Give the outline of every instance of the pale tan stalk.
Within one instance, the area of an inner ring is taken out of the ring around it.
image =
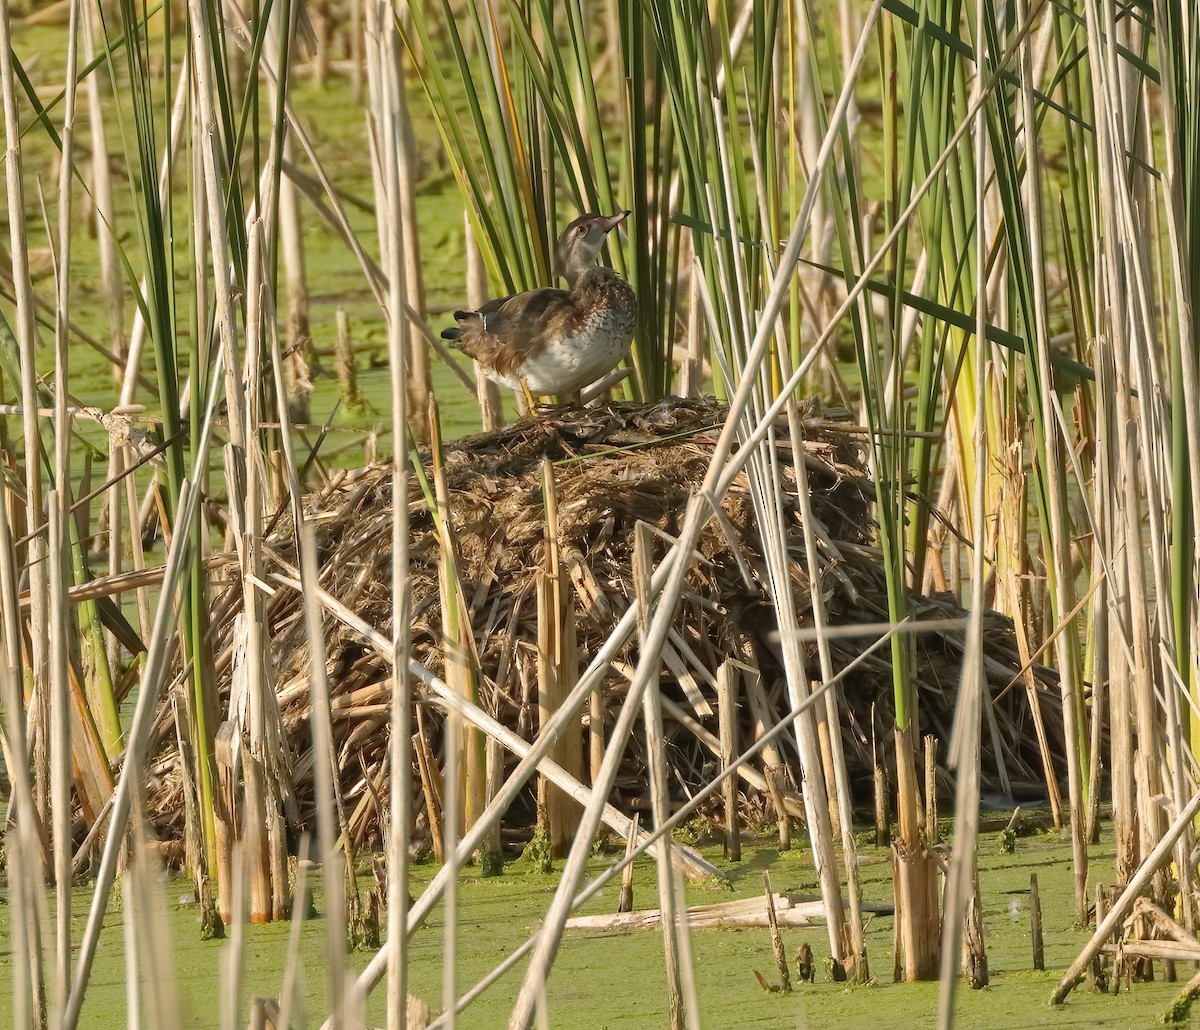
[[[831,729],[836,788],[850,916],[850,975],[856,982],[865,983],[870,979],[866,952],[861,893],[858,876],[857,847],[854,836],[852,816],[853,807],[841,733],[839,693],[836,689],[826,692],[826,716]],[[793,404],[787,413],[792,434],[793,467],[797,477],[797,490],[803,523],[806,565],[810,583],[814,627],[817,632],[819,664],[822,680],[828,682],[834,678],[833,663],[828,637],[823,632],[828,623],[825,603],[824,570],[819,556],[814,513],[812,507],[807,465],[798,446],[797,413]]]
[[[401,200],[401,138],[398,40],[391,4],[367,2],[365,23],[365,48],[372,109],[376,114],[376,153],[381,159],[374,169],[375,183],[384,187],[377,206],[388,214],[386,221],[380,217],[380,251],[387,268],[388,288],[385,310],[387,317],[393,440],[392,529],[392,619],[389,649],[394,678],[390,710],[391,735],[389,748],[391,824],[385,833],[388,866],[387,943],[381,954],[386,956],[388,979],[387,1030],[403,1030],[407,1025],[408,968],[407,927],[409,919],[409,844],[412,815],[412,690],[408,664],[411,647],[411,586],[408,548],[409,542],[407,426],[409,419],[406,384],[410,321],[405,317],[404,233],[406,228]],[[365,996],[367,990],[360,977],[354,988]]]
[[[461,867],[457,862],[457,843],[459,839],[460,809],[461,794],[459,785],[460,767],[460,750],[455,744],[463,738],[461,720],[456,712],[448,711],[444,724],[444,734],[446,741],[443,781],[444,785],[443,830],[444,852],[453,864],[445,887],[442,946],[442,988],[443,1008],[450,1016],[449,1027],[453,1030],[455,1005],[457,997],[456,979],[457,971],[457,888]]]
[[[70,466],[71,420],[67,412],[69,365],[68,326],[70,305],[71,211],[80,7],[79,0],[70,0],[61,156],[58,185],[58,243],[54,262],[56,274],[55,361],[55,440],[54,457],[55,487],[47,496],[49,519],[49,651],[51,799],[56,900],[56,956],[53,996],[55,1019],[61,1018],[70,991],[72,852],[72,751],[70,681],[70,610],[67,600],[66,534],[70,510]],[[35,476],[41,477],[40,454],[26,450],[26,461]],[[42,624],[31,622],[31,636],[41,636]],[[22,355],[23,366],[33,355]]]
[[[256,218],[250,221],[247,243],[246,349],[244,400],[245,413],[242,497],[236,497],[237,479],[229,480],[231,515],[240,528],[238,548],[242,571],[245,650],[234,658],[245,674],[241,692],[231,687],[230,717],[235,719],[248,744],[246,780],[262,790],[246,791],[253,826],[248,832],[267,847],[244,846],[244,855],[258,872],[252,879],[250,917],[253,922],[282,918],[287,889],[285,842],[278,806],[291,788],[289,757],[274,681],[266,609],[257,584],[265,578],[262,538],[267,482],[266,459],[262,446],[261,394],[262,340],[265,316],[267,286],[263,274],[262,219]],[[273,342],[277,337],[273,318],[267,330]]]
[[[480,308],[487,299],[487,274],[482,254],[475,236],[474,229],[469,212],[464,212],[465,231],[467,308],[472,311]],[[503,415],[499,385],[482,373],[481,367],[476,360],[474,364],[477,396],[481,409],[483,431],[498,429],[503,423]]]
[[[66,599],[64,548],[64,526],[57,490],[50,490],[47,497],[50,508],[50,538],[49,557],[51,620],[49,628],[50,665],[51,765],[51,794],[56,912],[56,955],[53,994],[53,1009],[56,1020],[64,1010],[70,987],[72,887],[72,793],[69,628],[70,611]]]
[[[310,866],[309,853],[310,838],[306,833],[302,838],[298,849],[294,887],[294,899],[289,930],[287,954],[279,998],[280,1005],[278,1027],[290,1028],[293,1007],[303,1007],[298,994],[302,977],[302,968],[300,956],[300,946],[307,912],[308,884],[307,879]]]
[[[141,978],[137,942],[138,938],[135,916],[134,890],[131,871],[127,869],[122,875],[122,896],[124,900],[121,906],[122,928],[125,937],[124,958],[126,1013],[126,1030],[141,1030],[142,1024],[141,1014],[142,1010],[140,984]]]
[[[230,911],[232,918],[228,920],[229,938],[226,944],[222,947],[220,992],[221,1030],[240,1030],[242,982],[246,920],[246,890],[247,856],[244,839],[234,843],[231,866],[234,871],[232,878]]]
[[[1193,554],[1200,557],[1200,370],[1195,349],[1182,341],[1195,340],[1195,307],[1199,298],[1190,295],[1185,280],[1189,258],[1185,241],[1188,229],[1181,164],[1183,160],[1178,139],[1168,137],[1165,142],[1165,166],[1162,170],[1166,210],[1167,238],[1170,250],[1171,284],[1174,303],[1173,308],[1181,360],[1181,375],[1190,472],[1189,480],[1193,537]],[[1191,641],[1176,641],[1176,647],[1188,646],[1192,660],[1190,669],[1180,670],[1185,683],[1200,684],[1200,607],[1194,604]],[[1178,106],[1192,102],[1194,98],[1174,96],[1174,89],[1163,89],[1162,102],[1166,125],[1178,124]],[[1158,32],[1165,32],[1166,9],[1162,0],[1156,0],[1154,8]],[[1200,738],[1200,721],[1193,716],[1188,737],[1193,742]],[[1183,740],[1175,750],[1182,755]],[[1182,803],[1176,786],[1176,803]],[[1197,260],[1193,253],[1189,260]],[[1191,907],[1185,910],[1191,916]]]
[[[794,723],[802,768],[801,783],[814,862],[826,913],[826,927],[831,957],[840,970],[845,962],[845,943],[843,939],[845,916],[834,848],[834,829],[831,814],[833,792],[824,768],[816,718],[821,708],[815,708],[811,717],[802,716]],[[799,622],[790,580],[781,499],[777,494],[764,500],[761,524],[764,543],[770,536],[775,542],[767,551],[773,555],[769,570],[786,673],[789,699],[794,707],[807,698],[811,691],[804,648],[797,633]],[[761,473],[759,490],[774,492],[782,478]],[[840,740],[840,728],[835,722],[824,735],[827,750],[835,733]],[[842,834],[852,833],[852,826],[842,826]],[[796,464],[804,464],[802,451]]]
[[[102,287],[109,324],[109,350],[119,358],[123,357],[125,349],[124,304],[124,287],[116,249],[114,203],[100,82],[101,76],[98,70],[86,78],[85,85],[88,109],[89,137],[91,148],[91,195],[94,205]],[[81,6],[83,54],[84,61],[89,64],[94,60],[97,11],[88,3]],[[122,380],[121,371],[114,366],[113,373],[119,384]]]
[[[686,938],[688,930],[677,904],[671,850],[670,834],[664,837],[656,862],[663,940],[669,1019],[671,1030],[683,1030],[687,1013],[696,1011],[696,997],[684,998],[680,966],[681,938]],[[643,717],[653,822],[655,827],[664,824],[671,814],[666,767],[665,746],[659,678],[655,675],[643,697]],[[634,588],[641,601],[639,633],[644,636],[652,567],[650,536],[642,522],[635,528],[632,573]]]
[[[159,169],[158,187],[160,205],[165,210],[170,202],[168,174],[177,157],[183,138],[184,130],[192,128],[187,116],[190,80],[190,62],[182,60],[172,105],[167,143]],[[134,402],[142,353],[148,330],[140,305],[135,310],[134,321],[125,358],[125,368],[118,403],[120,407]],[[144,276],[139,283],[139,291],[144,297],[148,283]],[[131,523],[131,536],[136,536],[138,523]],[[131,518],[136,513],[131,509]]]
[[[174,966],[169,962],[173,951],[161,888],[162,876],[156,860],[157,854],[148,838],[143,815],[144,803],[140,782],[133,786],[131,827],[127,843],[129,871],[123,882],[129,889],[129,896],[121,900],[132,907],[134,932],[131,941],[139,950],[139,964],[144,971],[145,1005],[145,1025],[156,1030],[179,1030],[181,1009],[176,988]]]
[[[217,333],[222,351],[228,409],[228,429],[230,442],[240,454],[244,454],[244,413],[241,405],[239,339],[229,239],[227,230],[225,194],[227,186],[222,173],[222,161],[217,149],[220,136],[218,108],[210,64],[213,44],[208,35],[208,20],[201,0],[188,0],[197,107],[196,118],[203,169],[203,194],[212,264]]]
[[[989,448],[986,396],[990,348],[985,344],[988,321],[986,204],[987,190],[987,122],[982,107],[976,114],[974,145],[976,234],[976,302],[975,423],[973,430],[975,449],[975,471],[972,538],[971,605],[963,663],[963,673],[947,760],[948,766],[956,770],[955,824],[951,862],[943,913],[938,1023],[939,1030],[949,1030],[953,1027],[965,917],[977,875],[976,849],[978,837],[980,778],[980,713],[988,687],[984,664],[983,621],[985,602],[985,562],[987,483]],[[988,54],[987,34],[980,32],[976,39],[976,90],[980,88]],[[984,26],[985,0],[976,0],[975,26]]]
[[[394,65],[388,72],[388,104],[390,161],[394,162],[394,170],[389,171],[397,188],[391,207],[393,221],[398,218],[404,229],[398,240],[403,262],[389,267],[389,275],[402,274],[404,278],[403,308],[411,324],[407,334],[406,379],[409,412],[421,412],[427,407],[432,391],[429,353],[420,330],[425,325],[426,305],[416,207],[417,159],[414,134],[408,107],[405,76],[409,61],[407,49],[399,45],[393,31],[390,55]],[[398,0],[402,8],[407,6],[407,0]]]
[[[1045,468],[1042,472],[1049,512],[1047,566],[1052,580],[1054,610],[1061,616],[1073,609],[1073,590],[1070,571],[1070,543],[1065,502],[1061,491],[1059,435],[1053,416],[1053,383],[1050,366],[1044,267],[1039,154],[1033,136],[1034,117],[1031,53],[1024,41],[1020,43],[1022,122],[1026,131],[1025,167],[1022,202],[1029,227],[1030,273],[1033,281],[1036,348],[1041,393],[1037,400],[1044,417]],[[1079,672],[1075,662],[1076,649],[1068,633],[1061,635],[1056,644],[1068,762],[1068,781],[1070,794],[1076,916],[1081,923],[1087,920],[1087,843],[1084,829],[1085,807],[1084,790],[1077,746],[1088,738],[1083,728],[1086,716],[1079,708],[1080,689],[1077,679]],[[1022,0],[1019,11],[1022,22],[1028,24],[1031,16],[1028,0]]]
[[[322,863],[326,911],[325,915],[326,929],[325,954],[334,1030],[348,1030],[345,967],[345,905],[342,855],[337,845],[337,822],[334,810],[334,777],[336,762],[333,740],[323,614],[316,592],[320,579],[315,539],[311,526],[306,523],[301,528],[301,572],[305,600],[304,605],[310,662],[310,718],[314,743],[318,849]]]
[[[0,0],[0,104],[3,108],[6,147],[5,170],[13,287],[16,310],[15,335],[20,358],[20,388],[25,471],[26,521],[31,530],[43,523],[43,488],[41,472],[41,440],[38,420],[37,337],[24,204],[21,123],[18,115],[8,0]],[[34,756],[34,794],[39,812],[49,815],[49,762],[46,756],[50,733],[48,694],[48,640],[37,628],[45,626],[48,615],[48,575],[46,563],[47,547],[44,532],[34,532],[28,541],[27,562],[29,573],[31,641],[30,665],[33,693],[29,708]]]
[[[856,846],[853,831],[853,811],[841,732],[841,722],[837,691],[826,693],[825,718],[832,776],[826,776],[826,790],[832,778],[836,793],[835,825],[840,829],[850,914],[849,955],[842,955],[849,976],[857,982],[867,982],[869,975],[863,927]],[[798,410],[793,398],[789,396],[786,412],[805,544],[806,570],[809,578],[813,620],[822,679],[828,681],[833,677],[832,657],[825,632],[827,625],[823,580],[824,570],[818,551],[818,535],[825,541],[829,535],[816,523],[812,508],[807,466]],[[781,527],[783,518],[778,456],[772,440],[770,473],[765,484],[774,494],[774,524]],[[778,358],[782,375],[791,373],[791,358],[781,319],[777,323]],[[763,173],[758,163],[756,147],[751,147],[755,157],[755,176],[761,219],[769,224]],[[768,250],[766,256],[768,273],[775,273],[774,255]],[[780,811],[781,827],[787,817]],[[830,797],[830,808],[834,809],[834,799]]]
[[[11,501],[8,486],[0,480],[0,618],[3,632],[0,636],[0,697],[3,701],[5,721],[4,762],[11,779],[10,830],[6,835],[10,897],[13,968],[12,981],[12,1020],[15,1028],[46,1027],[47,1017],[42,965],[41,925],[45,922],[44,853],[46,844],[35,801],[33,779],[29,763],[29,750],[22,684],[17,566],[8,514]]]
[[[309,319],[309,300],[299,194],[289,177],[281,176],[278,187],[277,242],[283,262],[286,303],[286,370],[292,421],[310,422],[310,399],[313,388],[309,358],[311,349],[311,331]],[[293,34],[287,50],[291,65],[295,64],[296,42],[292,26],[284,26],[280,7],[273,7],[268,42],[270,57],[278,68],[284,49],[284,32]],[[295,161],[295,145],[290,135],[284,132],[282,160],[290,163]],[[283,118],[278,108],[278,89],[268,89],[273,123]],[[276,247],[271,246],[267,249],[273,254]]]

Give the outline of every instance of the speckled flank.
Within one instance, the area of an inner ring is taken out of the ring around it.
[[[633,337],[634,319],[624,306],[611,305],[591,308],[576,332],[548,342],[541,352],[526,359],[521,371],[531,391],[536,394],[567,393],[575,391],[598,379],[618,364],[628,351]]]
[[[485,370],[486,375],[505,386],[519,388],[521,376],[535,395],[575,392],[598,379],[617,365],[629,351],[636,324],[637,303],[633,290],[611,270],[603,267],[590,270],[583,275],[572,293],[580,297],[579,312],[567,332],[542,339],[540,348],[531,348],[517,370],[507,373],[494,368]]]

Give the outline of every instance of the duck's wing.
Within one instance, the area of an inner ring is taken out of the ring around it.
[[[575,306],[569,291],[547,287],[491,301],[474,311],[456,312],[454,316],[459,325],[458,347],[475,360],[507,375],[528,356],[541,350],[553,336],[562,331],[575,315]]]

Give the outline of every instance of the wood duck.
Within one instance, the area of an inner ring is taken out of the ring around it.
[[[440,334],[476,361],[487,377],[504,386],[522,391],[531,410],[534,396],[575,393],[613,369],[629,351],[636,324],[637,304],[635,292],[613,269],[595,263],[608,234],[630,214],[626,211],[608,217],[588,212],[571,222],[559,237],[556,249],[556,269],[569,286],[569,290],[545,287],[490,301],[477,310],[454,312],[458,326],[446,329]]]

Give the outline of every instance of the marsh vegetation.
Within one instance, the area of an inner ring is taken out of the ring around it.
[[[1035,985],[1060,1004],[1084,976],[1163,1003],[1161,983],[1198,963],[1195,846],[1200,530],[1200,22],[1187,0],[794,0],[488,0],[16,3],[0,0],[7,234],[0,260],[0,614],[9,988],[15,1026],[93,1026],[98,973],[119,973],[129,1025],[331,1025],[453,1023],[605,1022],[736,1025],[777,1016],[792,999],[712,990],[754,974],[732,931],[690,930],[683,908],[763,863],[818,895],[828,983],[937,982],[852,993],[842,1021],[919,1000],[943,1027],[979,1014],[958,987]],[[453,310],[555,282],[554,239],[580,211],[632,212],[603,257],[637,292],[637,325],[630,356],[591,401],[532,411],[487,383],[438,336]],[[1023,979],[998,892],[1039,849],[1020,844],[998,870],[980,830],[980,798],[1031,799],[1070,852],[1068,884],[1047,906],[1048,976]],[[665,916],[637,939],[586,943],[639,971],[621,1000],[564,927],[624,862],[641,871],[636,902]],[[192,936],[220,937],[219,999],[200,1017],[183,1002]],[[526,861],[555,872],[520,881],[519,932],[490,935],[479,892],[512,889],[510,862],[527,843]],[[255,950],[270,939],[278,1009],[251,1000]],[[680,835],[695,816],[723,824],[722,859]],[[776,863],[759,835],[737,862],[741,823],[778,833]],[[322,920],[307,920],[306,885],[316,881]]]

